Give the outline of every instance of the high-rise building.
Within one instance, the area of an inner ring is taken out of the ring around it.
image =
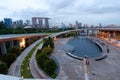
[[[26,20],[27,27],[28,26],[30,25],[30,21],[28,20]]]
[[[69,26],[69,28],[73,28],[73,24],[70,23]]]
[[[79,30],[82,26],[82,23],[79,23],[77,20],[75,23],[75,28],[78,29],[79,27]]]
[[[79,24],[77,20],[75,23],[75,28],[78,29],[79,28]]]
[[[78,28],[80,29],[82,27],[82,23],[78,23]]]
[[[45,18],[45,28],[49,28],[49,21],[48,23],[49,18]]]
[[[17,23],[17,27],[23,27],[23,20],[18,20]]]
[[[32,24],[33,28],[49,28],[49,21],[47,21],[51,18],[41,17],[33,17],[32,20]]]
[[[23,27],[23,20],[20,20],[13,22],[13,28],[22,27]]]
[[[99,27],[102,27],[102,25],[103,24],[99,23]]]
[[[64,29],[67,27],[65,25],[62,21],[61,26],[61,28]]]
[[[4,22],[7,27],[12,28],[13,24],[12,26],[12,19],[10,18],[4,18]]]
[[[17,28],[17,23],[15,22],[13,22],[13,27],[14,29]]]

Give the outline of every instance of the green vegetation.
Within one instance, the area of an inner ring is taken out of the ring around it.
[[[67,33],[67,35],[68,37],[73,36],[77,36],[77,32],[71,32]]]
[[[13,53],[17,55],[18,57],[22,51],[22,48],[21,50],[19,46],[14,46],[8,50],[9,53]]]
[[[0,21],[0,34],[7,34],[12,33],[12,31],[9,27],[8,29],[7,26],[6,27],[3,21]]]
[[[6,72],[5,73],[7,74],[8,69],[10,66],[16,59],[21,53],[25,48],[21,48],[18,46],[14,46],[11,48],[9,48],[7,52],[8,52],[8,53],[0,56],[0,61],[8,66],[7,67],[6,69],[5,67],[6,71],[5,69]],[[28,44],[28,46],[37,40],[37,38],[33,38],[30,40],[30,44]],[[1,69],[3,67],[4,69],[4,66],[0,65]],[[1,74],[3,73],[1,72],[0,72]],[[37,44],[37,46],[38,46],[38,45]],[[27,47],[27,46],[26,45],[26,47]],[[28,57],[29,57],[29,56],[28,55]]]
[[[33,78],[32,74],[31,73],[29,65],[30,61],[30,59],[32,55],[35,50],[41,43],[40,41],[33,49],[32,47],[32,49],[25,58],[22,63],[21,68],[21,77],[24,78]]]
[[[63,31],[68,30],[72,30],[72,28],[58,29],[46,29],[32,28],[24,28],[18,27],[14,29],[13,28],[9,28],[5,25],[3,21],[0,21],[0,34],[21,34],[34,33],[54,33]]]
[[[64,38],[69,37],[73,37],[77,36],[77,32],[73,31],[74,32],[71,32],[59,35],[58,37],[63,37]]]
[[[11,64],[15,61],[17,57],[16,54],[12,53],[8,53],[2,56],[2,61],[8,64],[7,65],[9,68]]]
[[[0,65],[0,74],[7,74],[8,68],[6,63],[1,62]]]
[[[53,59],[49,58],[49,57],[52,52],[54,48],[54,44],[53,39],[49,37],[49,38],[43,40],[44,44],[43,42],[43,46],[42,49],[37,51],[36,60],[37,58],[37,63],[43,71],[44,71],[50,76],[53,78],[55,78],[57,75],[55,72],[57,68],[57,64],[56,63]]]
[[[9,49],[7,54],[1,55],[0,60],[2,63],[1,65],[0,63],[0,67],[2,70],[2,67],[4,72],[2,72],[0,70],[1,75],[3,73],[3,74],[7,74],[8,69],[12,63],[16,60],[17,56],[19,56],[22,51],[19,46],[13,46],[13,47]]]

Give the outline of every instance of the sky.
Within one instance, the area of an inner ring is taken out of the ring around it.
[[[3,20],[3,18],[11,18],[14,20],[12,21],[22,19],[24,20],[27,19],[31,20],[31,17],[47,17],[52,18],[48,21],[50,21],[50,25],[59,25],[63,22],[68,25],[70,23],[74,24],[76,20],[84,24],[93,25],[99,25],[97,24],[102,23],[102,25],[106,25],[113,24],[120,25],[120,0],[0,0],[0,20]]]

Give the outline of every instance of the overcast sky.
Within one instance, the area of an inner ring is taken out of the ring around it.
[[[62,22],[66,23],[64,24],[75,23],[76,19],[77,20],[80,22],[90,25],[92,25],[90,24],[96,25],[100,23],[102,23],[104,25],[113,24],[120,25],[120,0],[0,0],[0,20],[1,20],[5,17],[9,17],[13,19],[13,20],[22,19],[27,19],[31,20],[31,17],[35,16],[42,17],[49,17],[51,18],[50,23],[51,25],[55,24],[59,25]]]

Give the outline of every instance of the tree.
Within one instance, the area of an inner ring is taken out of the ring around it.
[[[17,55],[17,56],[20,55],[21,51],[22,53],[22,48],[21,50],[19,46],[14,46],[8,50],[9,53],[13,53]]]
[[[45,72],[46,72],[50,75],[54,74],[55,69],[56,71],[57,65],[53,59],[48,59],[50,60],[46,61],[46,66],[44,67],[45,69],[44,68]]]
[[[49,55],[52,53],[53,49],[50,47],[44,47],[41,52],[42,53]]]
[[[8,69],[7,64],[2,62],[1,64],[0,62],[0,74],[7,74]]]
[[[47,55],[47,54],[42,53],[38,55],[37,56],[37,63],[41,66],[42,70],[45,66],[44,63],[47,62],[45,61],[49,59]]]
[[[50,37],[48,38],[43,40],[44,42],[43,46],[47,46],[45,47],[51,46],[49,47],[54,48],[54,43],[52,38]]]
[[[8,67],[14,62],[17,56],[15,56],[17,55],[12,53],[8,53],[2,56],[2,61],[6,63],[7,63]]]
[[[7,28],[3,21],[0,21],[0,29],[6,29]]]

